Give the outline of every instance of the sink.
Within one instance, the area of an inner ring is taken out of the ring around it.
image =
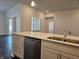
[[[71,40],[71,39],[67,42],[79,44],[79,40]]]
[[[72,43],[79,44],[79,40],[71,39],[66,38],[62,37],[64,38],[54,36],[52,37],[46,37],[49,39],[60,41]]]
[[[64,42],[68,41],[68,39],[59,37],[48,37],[48,39],[56,40],[60,41],[64,41]]]

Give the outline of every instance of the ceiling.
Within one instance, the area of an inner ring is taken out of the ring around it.
[[[0,0],[0,11],[6,11],[13,7],[14,6],[21,1],[19,0]]]
[[[35,1],[37,5],[35,5],[37,6],[33,8],[35,8],[42,11],[48,10],[51,11],[56,11],[68,9],[79,8],[79,0],[33,0],[34,1]],[[21,0],[24,2],[26,2],[26,4],[30,6],[30,4],[32,0]]]
[[[56,11],[68,9],[79,8],[79,0],[33,0],[34,1],[35,1],[37,5],[33,8],[35,8],[41,11],[47,11],[45,10],[52,11]],[[22,2],[26,3],[28,6],[32,6],[30,4],[32,0],[5,0],[0,0],[0,11],[7,11],[8,10],[17,4],[17,3]]]

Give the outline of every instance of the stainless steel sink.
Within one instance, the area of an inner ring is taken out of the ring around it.
[[[56,36],[52,37],[48,37],[48,39],[50,39],[60,41],[72,43],[79,44],[79,40],[71,39],[66,38],[62,37],[64,38],[58,37],[54,37]]]
[[[71,38],[68,42],[72,43],[79,44],[79,40],[71,40]]]

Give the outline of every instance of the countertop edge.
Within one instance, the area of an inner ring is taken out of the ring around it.
[[[50,42],[58,43],[58,44],[64,44],[65,45],[76,47],[79,48],[79,44],[75,44],[76,43],[62,42],[63,41],[51,40],[51,39],[47,39],[47,38],[35,37],[35,36],[31,35],[35,33],[35,34],[38,33],[39,34],[39,32],[26,32],[26,34],[29,34],[29,35],[25,35],[25,33],[24,32],[20,32],[20,33],[12,33],[12,35],[20,35],[20,36],[24,36],[24,37],[32,37],[43,40],[43,41],[49,41]],[[45,33],[45,35],[52,36],[53,34],[48,34],[48,33]],[[40,34],[44,34],[44,33],[40,33]],[[62,35],[59,35],[62,36]],[[24,34],[23,33],[24,33]],[[29,33],[30,33],[30,34]],[[57,35],[57,34],[56,35]]]

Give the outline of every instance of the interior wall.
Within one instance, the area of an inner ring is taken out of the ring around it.
[[[31,31],[31,18],[34,16],[38,18],[40,18],[41,23],[40,26],[41,30],[39,31],[44,32],[45,32],[45,19],[44,15],[45,17],[44,13],[41,12],[35,9],[30,7],[25,4],[22,4],[21,9],[21,20],[22,26],[21,27],[22,31]]]
[[[9,32],[8,29],[9,31],[8,26],[8,22],[7,22],[9,17],[10,18],[16,17],[17,18],[16,23],[16,30],[17,32],[24,31],[31,31],[31,18],[34,16],[40,19],[41,24],[40,25],[40,30],[41,32],[45,32],[45,19],[44,15],[45,17],[44,13],[41,12],[35,9],[30,7],[25,4],[21,3],[18,4],[13,8],[7,11],[6,16],[7,20],[6,21],[6,26],[7,28],[6,32],[8,33]]]
[[[6,16],[7,19],[6,22],[7,27],[6,25],[7,28],[7,32],[6,30],[7,34],[9,31],[8,22],[9,18],[17,17],[16,18],[16,32],[20,32],[21,30],[21,13],[20,15],[21,11],[21,3],[18,4],[9,10],[7,11]]]
[[[5,35],[6,34],[5,31],[5,25],[6,13],[1,11],[0,12],[0,35]]]
[[[60,34],[64,34],[65,30],[66,29],[70,30],[73,35],[79,35],[79,26],[78,28],[79,24],[79,9],[74,9],[70,10],[67,10],[55,12],[47,14],[46,16],[54,16],[54,33]]]

